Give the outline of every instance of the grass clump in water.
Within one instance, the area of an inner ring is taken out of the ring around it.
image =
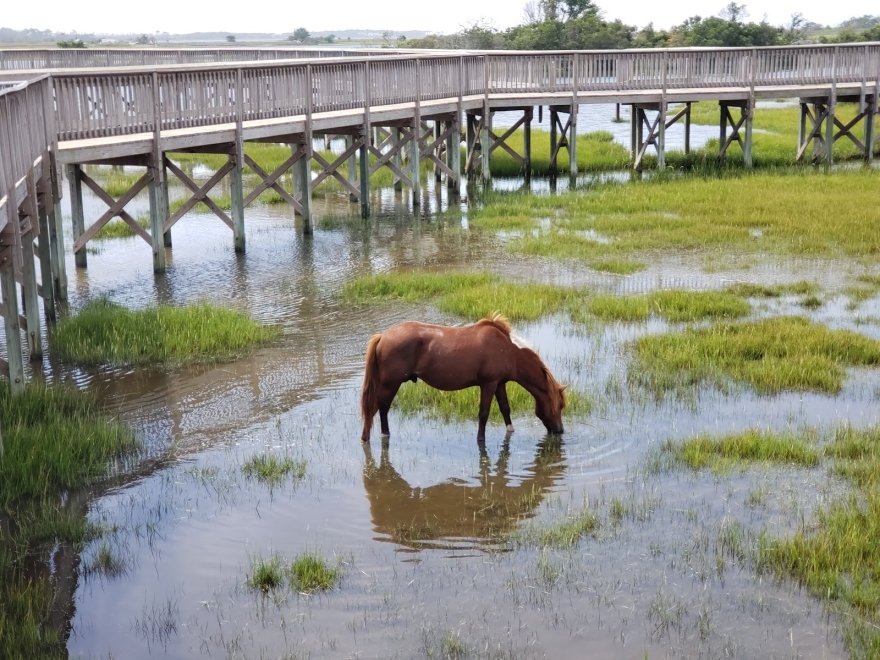
[[[793,576],[806,586],[818,597],[834,602],[843,608],[843,638],[853,657],[880,657],[880,542],[880,489],[880,425],[859,430],[846,425],[838,430],[826,450],[828,455],[834,458],[834,471],[852,481],[857,490],[819,511],[816,522],[788,539],[761,541],[760,556],[762,565],[779,573]]]
[[[247,476],[263,482],[273,487],[286,478],[291,478],[297,480],[304,478],[307,464],[305,460],[295,460],[289,457],[279,457],[272,454],[260,454],[252,457],[242,465],[242,472]]]
[[[875,366],[880,364],[880,342],[850,331],[834,330],[798,317],[779,317],[752,322],[716,324],[710,327],[641,338],[633,344],[635,359],[630,368],[630,378],[660,394],[666,391],[707,382],[723,386],[730,380],[750,386],[760,393],[771,394],[787,390],[835,393],[841,389],[846,366]]]
[[[343,289],[343,298],[350,302],[371,302],[377,300],[397,300],[409,302],[436,300],[439,308],[443,311],[474,320],[479,319],[496,310],[500,310],[511,320],[533,320],[560,310],[574,294],[572,290],[557,286],[528,283],[505,282],[488,273],[465,272],[461,273],[440,273],[417,271],[403,271],[358,278],[347,283]]]
[[[341,570],[330,566],[323,558],[314,553],[304,553],[296,558],[290,567],[289,573],[292,587],[296,590],[303,593],[313,593],[319,591],[325,591],[334,588],[341,578]]]
[[[416,383],[404,383],[394,400],[394,405],[405,415],[423,415],[445,422],[477,419],[479,407],[480,393],[479,388],[475,387],[454,391],[444,391],[433,388],[420,381]],[[506,385],[512,418],[533,414],[535,403],[533,397],[523,388],[515,383],[511,382]],[[565,390],[566,400],[564,415],[588,415],[592,406],[589,398],[570,388]],[[499,424],[503,422],[497,403],[493,403],[490,409],[490,420]]]
[[[466,272],[452,273],[413,271],[400,271],[356,278],[346,283],[343,289],[343,296],[346,301],[359,303],[370,302],[377,300],[399,300],[409,302],[422,301],[460,290],[485,285],[496,280],[493,276],[487,273]]]
[[[717,438],[704,435],[698,436],[679,443],[668,442],[663,446],[663,450],[672,454],[676,460],[696,471],[708,467],[717,471],[736,463],[757,461],[762,462],[785,463],[812,466],[819,464],[821,452],[815,445],[793,433],[779,433],[751,429],[740,433]]]
[[[599,517],[587,507],[583,508],[567,516],[562,520],[546,527],[533,526],[522,531],[517,535],[516,540],[521,544],[543,547],[564,548],[571,548],[577,544],[582,537],[595,533],[599,526]]]
[[[668,290],[633,296],[600,295],[588,299],[575,316],[582,316],[584,312],[603,320],[626,321],[646,321],[652,314],[673,322],[690,322],[707,319],[736,318],[748,314],[750,310],[749,304],[733,294],[719,291],[700,291]]]
[[[269,340],[277,335],[277,330],[258,324],[241,313],[201,303],[181,308],[165,306],[136,311],[129,310],[105,300],[90,303],[74,317],[61,321],[52,335],[53,345],[62,359],[81,364],[109,364],[119,366],[153,364],[179,365],[233,358],[246,349]]]
[[[0,388],[0,418],[3,424],[2,453],[0,457],[0,520],[5,521],[0,541],[0,658],[66,656],[63,632],[52,627],[50,614],[56,594],[48,580],[34,578],[34,564],[49,563],[53,547],[62,542],[70,543],[75,552],[81,552],[84,544],[98,536],[101,531],[87,520],[83,512],[62,504],[66,493],[93,485],[107,475],[114,463],[135,452],[139,445],[132,433],[124,426],[101,415],[93,399],[83,393],[59,387],[49,388],[29,385],[22,394],[12,396],[7,388]]]
[[[252,589],[267,593],[284,585],[285,581],[285,572],[282,560],[279,556],[275,555],[267,559],[259,557],[252,559],[251,566],[251,572],[247,579],[248,586]]]

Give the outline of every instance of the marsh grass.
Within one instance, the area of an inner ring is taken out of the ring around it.
[[[772,285],[766,284],[743,282],[739,282],[728,287],[726,291],[737,296],[749,298],[778,298],[787,295],[799,295],[808,296],[817,294],[820,290],[819,286],[815,283],[803,280],[791,283]]]
[[[286,576],[283,561],[278,555],[274,555],[268,558],[254,557],[251,561],[251,571],[247,578],[247,584],[252,589],[257,590],[265,594],[278,588],[284,585]]]
[[[751,429],[743,432],[716,438],[708,435],[700,435],[681,442],[668,441],[663,446],[663,450],[670,453],[676,460],[694,470],[710,468],[714,471],[724,471],[735,465],[756,462],[793,464],[810,467],[817,466],[823,454],[816,444],[815,438],[809,439],[795,433],[781,433]]]
[[[305,553],[298,556],[290,566],[289,573],[292,588],[302,593],[311,593],[333,589],[338,583],[342,576],[342,571],[337,567],[332,567],[326,560],[316,553]]]
[[[876,220],[871,214],[872,192],[880,183],[880,172],[868,168],[825,175],[807,170],[778,172],[767,171],[717,177],[659,178],[648,181],[596,186],[587,196],[579,191],[553,196],[535,196],[519,193],[496,193],[487,199],[492,215],[484,220],[479,210],[474,213],[474,224],[488,226],[508,208],[519,218],[545,218],[544,224],[507,242],[508,249],[524,254],[590,262],[603,259],[634,258],[645,252],[682,251],[735,251],[741,254],[775,254],[830,257],[869,257],[880,251],[880,234],[876,230]]]
[[[880,425],[859,429],[849,426],[837,428],[833,440],[826,446],[826,452],[833,460],[833,471],[851,481],[856,487],[852,494],[842,497],[819,511],[815,522],[788,539],[772,540],[764,537],[759,549],[761,564],[785,575],[791,575],[805,585],[818,597],[836,604],[844,616],[844,639],[853,657],[880,657],[880,542],[880,489]]]
[[[127,428],[101,414],[94,400],[84,393],[59,387],[50,388],[29,385],[22,394],[13,397],[7,388],[0,388],[0,417],[3,421],[4,452],[0,462],[0,520],[4,521],[3,534],[0,538],[0,657],[63,657],[64,641],[49,621],[55,595],[49,581],[34,579],[31,568],[34,561],[48,560],[49,550],[59,542],[69,543],[77,551],[102,532],[80,512],[60,504],[63,494],[89,486],[108,474],[114,462],[136,451],[139,443]],[[104,569],[111,569],[114,563],[104,563]]]
[[[394,406],[404,414],[409,416],[422,415],[447,423],[453,421],[476,420],[478,416],[480,393],[479,388],[474,387],[448,392],[433,388],[420,381],[416,383],[403,383],[394,401]],[[535,404],[534,400],[528,392],[516,383],[510,382],[507,386],[508,399],[511,407],[511,417],[516,418],[534,414]],[[568,387],[566,391],[566,405],[564,416],[572,415],[576,416],[589,414],[592,407],[590,398]],[[497,423],[502,423],[502,418],[496,403],[493,403],[490,409],[490,420]]]
[[[585,314],[606,321],[626,321],[630,322],[643,321],[654,315],[672,322],[690,322],[709,319],[729,319],[747,315],[750,311],[750,305],[734,294],[721,291],[702,291],[667,290],[632,296],[598,295],[585,300],[581,307],[571,314],[577,319]]]
[[[273,454],[260,454],[252,457],[243,464],[241,470],[248,477],[256,479],[270,486],[275,486],[286,479],[301,480],[305,477],[307,464],[305,460],[295,460],[290,457],[279,457]]]
[[[0,410],[3,421],[4,456],[0,463],[0,509],[6,510],[20,503],[81,487],[106,474],[108,463],[137,449],[138,443],[126,427],[101,415],[94,400],[85,394],[65,388],[49,388],[33,385],[17,396],[10,395],[8,388],[0,388]]]
[[[614,142],[612,133],[606,131],[597,131],[577,136],[577,159],[578,171],[615,170],[625,168],[631,159],[627,148]],[[550,133],[542,130],[531,130],[531,168],[532,174],[541,176],[550,173]],[[515,160],[504,149],[495,149],[490,159],[490,170],[493,176],[521,176],[523,173],[521,164]],[[524,154],[524,136],[521,129],[508,138],[507,144],[519,154]],[[561,149],[559,155],[557,166],[559,174],[567,174],[569,170],[569,155],[567,150]]]
[[[400,271],[358,278],[350,281],[343,287],[343,298],[349,302],[401,301],[410,302],[435,300],[440,310],[473,320],[477,320],[498,309],[511,320],[533,320],[560,310],[569,298],[576,295],[574,291],[562,287],[530,283],[504,282],[492,274],[475,272],[441,273],[421,271]]]
[[[634,360],[629,369],[630,379],[647,387],[657,394],[709,382],[723,388],[729,380],[746,385],[763,394],[772,394],[787,390],[835,393],[841,389],[846,366],[877,366],[880,362],[880,342],[847,330],[834,330],[799,317],[777,317],[753,322],[715,324],[709,327],[644,337],[633,343]]]
[[[165,306],[136,311],[129,310],[105,300],[97,300],[88,304],[76,315],[60,322],[51,336],[53,347],[62,359],[84,365],[102,364],[123,365],[165,364],[176,365],[231,359],[251,347],[267,342],[279,333],[276,329],[258,324],[241,313],[201,303],[181,308]]]
[[[129,225],[121,219],[114,219],[109,222],[96,233],[93,239],[103,240],[108,239],[135,237],[135,233]],[[149,217],[141,217],[136,219],[139,225],[149,231],[150,223]]]

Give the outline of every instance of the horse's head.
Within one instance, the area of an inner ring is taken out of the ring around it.
[[[554,382],[548,382],[549,390],[545,396],[539,396],[535,398],[536,404],[535,414],[542,422],[549,433],[558,434],[564,433],[564,428],[562,420],[562,413],[566,404],[564,391],[566,387],[565,385],[560,385]]]

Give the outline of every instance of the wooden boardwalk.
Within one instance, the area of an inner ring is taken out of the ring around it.
[[[369,176],[381,167],[391,169],[397,186],[409,187],[415,205],[420,198],[420,162],[428,158],[453,192],[459,192],[462,175],[489,179],[489,154],[500,147],[515,157],[529,176],[531,123],[535,107],[550,109],[552,169],[565,149],[575,175],[579,107],[602,103],[631,104],[632,167],[639,169],[648,150],[655,150],[659,168],[665,165],[665,130],[675,122],[685,121],[687,146],[691,102],[718,101],[721,156],[735,142],[741,145],[746,165],[750,164],[754,108],[759,99],[797,98],[801,108],[798,159],[811,152],[830,164],[834,140],[846,137],[856,143],[870,161],[875,140],[873,128],[880,89],[880,43],[774,48],[535,52],[293,51],[286,49],[234,49],[66,51],[0,51],[0,288],[8,358],[0,363],[14,389],[24,385],[18,338],[25,329],[31,359],[41,356],[39,298],[47,321],[54,319],[55,300],[67,296],[59,203],[59,168],[66,168],[70,194],[76,264],[86,267],[86,244],[111,218],[120,217],[153,248],[154,271],[162,272],[173,226],[195,203],[204,202],[231,228],[236,250],[244,250],[244,209],[264,190],[275,189],[305,221],[305,231],[311,231],[311,188],[330,178],[339,181],[369,216]],[[124,195],[114,199],[86,174],[82,165],[93,163],[143,166],[144,174]],[[225,154],[227,162],[207,183],[195,183],[167,155],[183,151]],[[289,144],[291,157],[273,172],[265,172],[243,152],[247,141]],[[149,190],[151,223],[146,231],[125,210],[125,204],[143,189]],[[177,176],[192,193],[182,210],[171,215],[167,207],[168,176]],[[315,137],[343,136],[347,147],[331,162],[312,148]],[[108,211],[87,224],[82,205],[83,185],[107,203]],[[226,177],[233,195],[230,215],[210,201],[211,190]],[[517,109],[522,118],[499,136],[492,128],[492,114]],[[837,103],[858,103],[856,117],[845,125],[834,115]],[[519,154],[506,143],[515,128],[525,131],[525,150]],[[245,168],[259,175],[259,187],[246,193],[242,182]],[[278,183],[290,172],[295,183],[290,191]],[[460,161],[462,134],[466,139],[465,162]],[[26,313],[18,311],[19,288]]]

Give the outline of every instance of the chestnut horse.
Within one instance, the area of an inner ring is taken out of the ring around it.
[[[409,380],[415,382],[420,378],[434,388],[450,391],[476,386],[480,388],[479,422],[477,440],[483,444],[492,397],[496,398],[509,433],[513,429],[506,389],[507,381],[516,381],[536,399],[535,413],[550,433],[563,433],[562,413],[565,403],[564,386],[558,383],[535,351],[518,345],[511,339],[511,327],[505,316],[495,313],[471,325],[457,328],[405,320],[370,338],[367,347],[365,371],[361,402],[363,421],[362,441],[368,443],[375,413],[379,411],[382,437],[389,437],[388,412],[402,382]]]

